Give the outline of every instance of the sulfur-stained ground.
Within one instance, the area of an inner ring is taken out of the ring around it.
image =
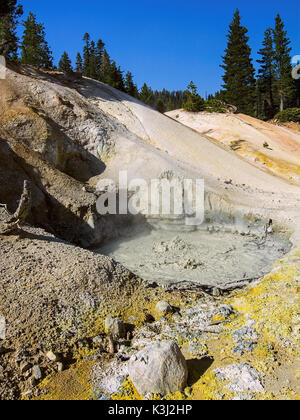
[[[299,399],[299,298],[300,250],[291,253],[277,262],[270,273],[259,281],[245,289],[228,296],[218,298],[194,296],[183,297],[168,295],[168,300],[179,308],[181,312],[170,317],[157,320],[153,323],[140,323],[131,345],[120,350],[119,354],[130,356],[136,351],[154,340],[171,339],[178,343],[188,361],[189,373],[188,387],[184,392],[166,396],[166,400],[220,400],[235,399],[292,400]],[[86,355],[82,358],[68,371],[57,375],[41,385],[45,399],[127,399],[132,400],[141,399],[126,373],[126,362],[115,356],[104,356],[91,362],[91,357]],[[139,315],[138,303],[134,314]],[[154,400],[161,396],[152,396]]]

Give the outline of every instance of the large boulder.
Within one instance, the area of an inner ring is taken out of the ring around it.
[[[144,396],[148,394],[157,394],[164,395],[178,391],[183,391],[187,385],[188,371],[186,361],[177,344],[174,342],[163,341],[154,343],[132,356],[129,363],[129,376],[140,395]]]

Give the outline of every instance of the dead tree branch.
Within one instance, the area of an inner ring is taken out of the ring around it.
[[[31,212],[32,203],[32,199],[30,186],[28,181],[24,181],[23,192],[19,202],[18,208],[14,214],[10,214],[7,209],[6,204],[2,205],[5,209],[9,216],[8,218],[0,222],[0,234],[6,235],[12,233],[20,228],[20,226],[24,225],[27,219]]]

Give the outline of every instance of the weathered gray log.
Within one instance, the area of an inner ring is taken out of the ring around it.
[[[5,209],[9,216],[8,218],[0,222],[0,234],[6,235],[12,233],[20,228],[26,221],[31,212],[32,200],[30,185],[28,181],[24,181],[23,192],[17,209],[14,214],[10,214],[7,209],[6,205],[3,205]]]
[[[227,283],[223,285],[217,285],[199,284],[194,282],[188,281],[184,281],[176,283],[169,284],[169,290],[176,290],[189,292],[202,291],[206,291],[210,293],[217,289],[220,291],[220,294],[227,292],[232,291],[236,289],[245,287],[253,281],[260,279],[258,278],[247,278],[238,280]],[[180,287],[180,284],[184,283],[188,283],[187,287]]]

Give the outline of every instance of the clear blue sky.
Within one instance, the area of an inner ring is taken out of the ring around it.
[[[81,51],[83,34],[88,31],[94,40],[101,38],[105,43],[109,53],[123,69],[132,71],[139,87],[145,82],[155,89],[165,88],[171,90],[184,89],[192,79],[199,88],[200,93],[204,96],[206,92],[213,93],[221,87],[222,70],[219,66],[226,44],[226,33],[236,7],[240,8],[243,24],[249,29],[250,43],[253,50],[253,58],[257,59],[257,52],[261,45],[265,28],[273,25],[276,14],[280,13],[286,25],[293,48],[293,55],[300,54],[300,0],[252,0],[248,1],[222,0],[94,0],[87,1],[67,0],[45,1],[41,0],[20,0],[24,7],[25,17],[30,10],[37,15],[39,21],[43,22],[46,27],[47,39],[57,61],[65,49],[74,61],[77,51]]]

